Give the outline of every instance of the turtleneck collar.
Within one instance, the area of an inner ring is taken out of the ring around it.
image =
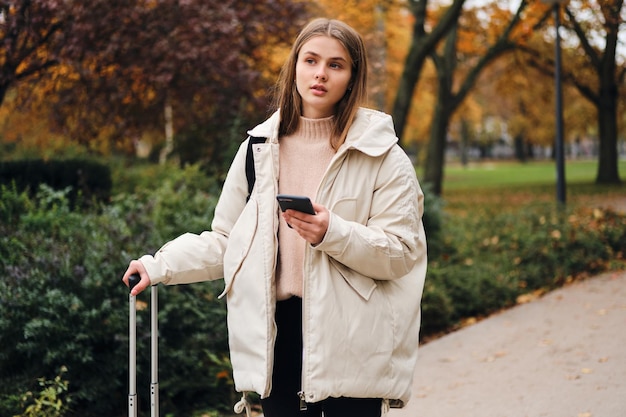
[[[334,116],[329,116],[331,117],[315,119],[300,117],[298,128],[291,136],[298,136],[305,139],[312,140],[324,139],[328,140],[332,132],[334,125]]]

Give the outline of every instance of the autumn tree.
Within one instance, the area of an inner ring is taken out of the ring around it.
[[[527,35],[527,29],[517,30],[528,5],[527,0],[522,0],[516,12],[512,15],[506,10],[502,10],[496,5],[491,5],[481,10],[490,16],[488,22],[480,18],[476,10],[469,10],[464,13],[448,34],[440,52],[433,51],[430,55],[435,64],[438,76],[437,104],[434,111],[424,175],[424,182],[431,184],[436,194],[441,194],[442,188],[446,146],[449,126],[452,116],[473,88],[481,72],[496,59],[505,53],[514,49],[516,44]],[[457,79],[462,72],[462,80]]]
[[[64,26],[64,10],[59,2],[42,0],[34,1],[22,0],[24,1],[0,1],[0,41],[3,45],[0,49],[0,106],[3,101],[9,88],[18,82],[41,74],[51,67],[58,64],[58,45],[53,46],[58,35]]]
[[[397,22],[390,20],[394,11],[401,7],[402,0],[350,0],[339,2],[332,0],[318,0],[310,3],[310,11],[313,16],[319,16],[344,21],[360,33],[364,41],[368,55],[368,96],[370,100],[369,106],[383,111],[386,106],[386,90],[388,66],[387,53],[388,55],[389,26]]]
[[[626,77],[626,63],[623,58],[618,62],[619,34],[626,21],[626,11],[623,7],[623,0],[572,1],[562,6],[562,25],[568,34],[562,37],[570,42],[577,38],[576,54],[570,54],[563,60],[562,77],[563,82],[573,85],[596,109],[599,144],[598,169],[596,177],[596,183],[613,184],[620,184],[618,168],[618,111],[620,92]],[[548,76],[554,74],[554,62],[550,53],[545,52],[545,40],[540,38],[536,44],[524,46],[523,50],[528,54],[529,62]]]
[[[402,138],[411,106],[414,92],[426,59],[442,39],[446,36],[458,19],[465,0],[454,0],[440,19],[434,23],[431,30],[427,31],[428,15],[428,0],[415,0],[407,2],[414,18],[411,41],[393,105],[392,114],[397,135]]]
[[[204,152],[197,152],[201,141],[210,149],[204,153],[210,163],[217,163],[224,149],[228,147],[228,127],[244,114],[263,113],[268,80],[262,78],[268,62],[272,62],[269,53],[276,44],[289,44],[306,17],[305,4],[284,0],[266,0],[255,2],[161,0],[157,2],[148,0],[95,0],[87,3],[78,1],[50,2],[62,4],[50,12],[51,17],[43,22],[57,22],[52,35],[41,45],[39,54],[26,55],[24,62],[34,61],[38,55],[50,57],[49,64],[64,71],[48,71],[31,78],[33,88],[48,86],[49,100],[54,101],[50,118],[53,127],[83,142],[110,140],[127,144],[147,130],[163,131],[166,107],[173,109],[173,126],[178,135],[187,135],[195,145],[193,156],[199,157]],[[37,15],[40,11],[30,1],[22,1],[25,15]],[[34,30],[26,24],[25,32],[30,33]]]
[[[500,58],[485,70],[470,96],[479,102],[486,117],[496,118],[506,125],[506,132],[513,141],[516,158],[521,161],[541,157],[550,157],[553,151],[555,136],[555,102],[554,83],[552,77],[546,77],[540,70],[528,65],[523,53],[517,50]],[[583,98],[574,87],[566,84],[563,88],[563,102],[568,104],[563,108],[564,136],[566,143],[570,143],[573,156],[578,143],[586,142],[594,126],[595,113],[590,103]],[[574,52],[565,47],[563,53],[567,56]]]
[[[162,0],[154,7],[149,3],[136,5],[131,15],[123,17],[112,16],[113,21],[98,24],[106,35],[93,40],[95,54],[81,56],[79,61],[89,63],[82,66],[84,84],[96,93],[87,96],[99,98],[99,104],[108,109],[107,115],[124,124],[120,132],[123,139],[133,132],[137,133],[166,124],[164,109],[173,109],[173,127],[180,145],[178,151],[189,161],[203,159],[208,166],[220,165],[229,146],[229,128],[243,117],[245,125],[249,118],[265,116],[267,87],[275,80],[264,79],[262,70],[272,61],[264,48],[290,43],[306,15],[304,5],[282,0],[274,1],[267,0],[243,4],[219,1],[190,1]],[[240,140],[245,134],[245,127],[233,134]],[[76,99],[71,91],[61,91],[64,97]],[[74,102],[68,109],[76,108],[79,103]]]

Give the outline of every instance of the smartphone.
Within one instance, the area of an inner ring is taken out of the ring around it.
[[[278,194],[276,198],[282,211],[286,211],[287,209],[291,209],[306,213],[315,215],[315,211],[309,198],[305,196],[289,195],[283,194]]]

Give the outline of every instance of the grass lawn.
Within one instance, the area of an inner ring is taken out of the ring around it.
[[[547,186],[556,184],[556,166],[554,162],[548,161],[520,163],[508,162],[494,162],[474,163],[464,167],[459,164],[450,164],[446,166],[444,176],[444,190],[473,189],[477,188],[543,185]],[[566,184],[594,184],[598,165],[597,161],[567,161],[565,168],[565,176]],[[619,162],[619,170],[622,180],[626,183],[626,160]]]
[[[531,203],[556,201],[556,164],[552,161],[529,162],[525,163],[508,161],[504,162],[492,162],[472,163],[465,167],[457,163],[448,164],[445,168],[442,196],[448,209],[463,208],[476,204],[497,204],[503,207],[513,207]],[[626,210],[626,159],[619,162],[619,170],[623,184],[616,186],[596,185],[595,180],[597,169],[597,161],[567,161],[565,166],[566,204],[570,206],[595,206],[612,207],[616,209]]]

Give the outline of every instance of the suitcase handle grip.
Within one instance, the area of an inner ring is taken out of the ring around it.
[[[132,290],[141,280],[140,275],[135,273],[130,276],[128,282],[129,280],[129,291],[133,291]]]

